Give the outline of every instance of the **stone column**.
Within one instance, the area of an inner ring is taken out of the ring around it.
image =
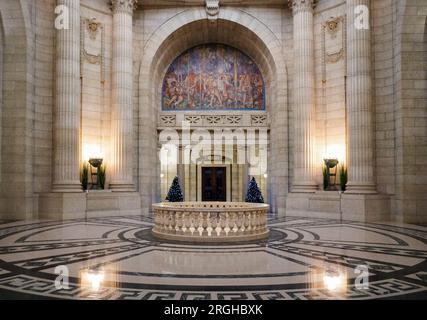
[[[133,180],[133,123],[132,119],[133,107],[132,103],[133,97],[132,89],[133,85],[133,37],[132,22],[133,12],[137,4],[137,0],[112,0],[113,20],[113,41],[112,74],[112,158],[113,175],[110,186],[113,191],[124,192],[128,192],[135,191]]]
[[[349,180],[346,193],[369,194],[376,193],[376,187],[374,177],[373,123],[372,114],[372,89],[371,66],[371,45],[369,21],[360,21],[361,17],[366,13],[366,20],[369,20],[369,16],[370,0],[347,0],[346,4],[347,8],[347,31],[348,35],[347,48],[347,107],[348,129],[348,149],[349,157],[348,161],[349,175]],[[360,12],[356,12],[356,8],[365,9]]]
[[[315,123],[315,81],[314,58],[314,31],[313,12],[314,0],[294,0],[288,2],[293,10],[294,46],[294,99],[295,103],[294,134],[295,143],[294,156],[294,180],[292,192],[305,193],[315,192],[318,189],[314,179],[314,164],[315,160],[314,153]]]
[[[81,105],[80,100],[81,96],[80,77],[80,0],[58,0],[57,4],[67,7],[69,14],[69,28],[58,30],[56,34],[56,94],[54,122],[54,165],[53,192],[58,192],[65,193],[82,191],[80,180],[80,119]]]

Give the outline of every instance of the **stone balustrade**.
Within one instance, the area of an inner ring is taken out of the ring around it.
[[[154,236],[163,239],[196,242],[222,242],[247,241],[267,238],[269,233],[267,226],[267,215],[269,206],[265,204],[237,203],[221,202],[184,202],[182,203],[163,203],[153,205],[155,216],[155,225],[153,229]]]

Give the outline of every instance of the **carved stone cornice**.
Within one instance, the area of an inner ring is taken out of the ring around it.
[[[316,2],[316,0],[288,0],[288,4],[289,6],[292,10],[294,15],[300,12],[313,12]]]
[[[120,12],[128,13],[129,14],[133,14],[134,10],[137,8],[138,0],[111,0],[111,9],[113,13],[114,14]]]

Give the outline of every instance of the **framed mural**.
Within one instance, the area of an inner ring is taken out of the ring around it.
[[[192,48],[182,54],[170,65],[163,81],[162,94],[162,111],[191,110],[265,110],[265,84],[261,72],[252,59],[240,51],[232,47],[220,44],[207,44]]]

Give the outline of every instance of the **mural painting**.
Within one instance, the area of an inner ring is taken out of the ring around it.
[[[163,83],[162,94],[162,111],[179,110],[265,110],[265,84],[260,71],[255,63],[245,54],[234,48],[219,44],[209,44],[195,47],[183,53],[172,63],[167,72]]]

